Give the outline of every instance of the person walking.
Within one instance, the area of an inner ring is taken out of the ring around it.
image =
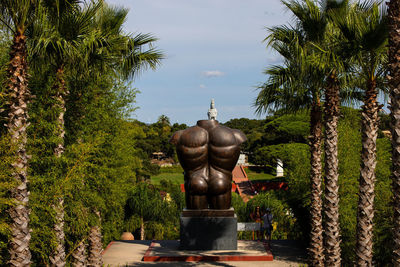
[[[263,222],[262,233],[263,238],[265,234],[266,238],[269,244],[270,243],[273,226],[272,224],[273,220],[273,216],[271,213],[271,212],[270,208],[267,208],[265,213],[262,217]]]

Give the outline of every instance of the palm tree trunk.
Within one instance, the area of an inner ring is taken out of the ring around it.
[[[65,149],[64,147],[65,127],[65,122],[64,117],[66,110],[65,103],[65,99],[68,94],[68,92],[66,89],[64,75],[64,66],[61,64],[57,70],[55,83],[53,87],[55,94],[56,106],[59,110],[59,112],[57,120],[57,124],[59,143],[55,149],[54,148],[54,153],[56,157],[61,157]]]
[[[57,107],[60,111],[57,120],[57,125],[59,137],[59,143],[55,149],[54,148],[54,153],[57,158],[61,157],[64,151],[64,142],[65,130],[64,115],[66,110],[65,105],[65,96],[67,93],[65,86],[64,73],[64,69],[62,64],[57,70],[56,81],[53,87],[56,93],[55,98],[57,102]],[[64,210],[63,201],[64,203],[63,192],[60,193],[61,196],[57,198],[57,202],[54,206],[56,213],[56,221],[54,227],[55,232],[57,241],[57,245],[56,249],[50,259],[52,266],[63,267],[66,265],[65,253],[65,249],[64,242],[65,244],[64,223]]]
[[[102,248],[102,240],[101,229],[99,225],[98,225],[96,226],[95,226],[90,229],[89,238],[89,249],[88,266],[93,267],[100,267],[103,265],[102,254],[103,249]],[[99,218],[99,224],[101,224],[100,216],[100,212],[96,212],[96,213]]]
[[[60,197],[56,200],[59,202],[55,204],[53,208],[55,209],[56,213],[56,222],[54,226],[55,233],[57,241],[57,245],[56,249],[53,253],[53,254],[50,258],[51,266],[53,266],[62,267],[66,265],[66,258],[65,249],[64,242],[65,244],[64,223],[64,205],[63,207],[64,197]]]
[[[30,92],[28,86],[28,72],[26,45],[26,37],[22,31],[17,31],[14,35],[10,55],[10,62],[8,68],[8,79],[9,105],[7,126],[12,142],[16,146],[15,160],[12,164],[14,178],[19,185],[11,191],[11,197],[15,200],[16,204],[9,210],[9,214],[12,221],[11,224],[12,238],[9,244],[10,259],[9,266],[29,266],[31,262],[31,254],[29,248],[29,243],[31,238],[29,224],[29,215],[30,211],[28,207],[29,197],[27,170],[29,156],[26,151],[28,118],[28,113],[27,106],[30,96]]]
[[[391,129],[392,139],[392,185],[393,197],[394,219],[393,235],[394,245],[392,262],[395,267],[400,266],[400,59],[400,2],[396,0],[390,0],[388,14],[389,22],[389,69],[390,73],[389,80],[390,91],[391,111],[391,117],[392,125]]]
[[[313,103],[310,115],[310,152],[311,174],[310,178],[311,188],[311,205],[310,210],[311,222],[310,245],[309,249],[310,263],[311,266],[324,266],[323,243],[322,213],[322,200],[321,195],[322,191],[321,187],[322,181],[321,143],[322,137],[322,114],[321,105],[319,99],[316,99]]]
[[[378,128],[378,106],[377,99],[376,84],[374,80],[373,80],[368,83],[364,105],[362,109],[362,140],[361,163],[361,169],[359,181],[359,194],[357,218],[356,266],[372,266],[373,246],[372,240],[373,236],[374,201],[374,199],[376,156],[376,144]]]
[[[340,104],[339,99],[339,88],[336,75],[333,72],[328,78],[328,85],[325,91],[325,163],[325,213],[325,260],[326,266],[341,266],[341,255],[340,242],[341,244],[339,221],[339,201],[338,170],[338,130],[337,132],[339,113],[339,108]]]
[[[143,217],[141,217],[140,233],[140,240],[144,240],[145,239],[145,235],[144,222]]]
[[[71,255],[72,259],[72,266],[77,267],[83,267],[87,266],[86,264],[87,260],[87,256],[86,249],[87,246],[84,240],[82,240],[79,244],[77,248],[73,251]]]

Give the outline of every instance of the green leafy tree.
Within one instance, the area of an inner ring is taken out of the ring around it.
[[[77,137],[78,141],[68,145],[63,156],[65,162],[63,167],[67,170],[63,177],[63,186],[65,190],[65,222],[67,261],[77,264],[85,264],[87,256],[96,255],[103,244],[119,238],[123,227],[124,213],[123,209],[127,196],[127,192],[134,183],[137,170],[141,168],[141,161],[138,157],[135,147],[137,138],[143,134],[140,128],[128,122],[121,111],[125,109],[126,105],[134,101],[135,91],[122,83],[115,81],[113,77],[105,75],[101,79],[85,80],[85,95],[80,98],[72,98],[68,100],[85,108],[85,117],[68,118],[74,121],[73,125],[81,127]],[[78,92],[82,92],[81,84],[71,79],[69,83],[72,97]],[[86,246],[88,242],[93,249],[92,253],[86,254]],[[100,260],[100,258],[91,256],[92,260]],[[68,133],[72,133],[71,128],[66,127]],[[102,217],[96,215],[97,210]]]
[[[13,206],[13,202],[10,196],[9,192],[16,186],[16,182],[13,178],[11,164],[14,160],[14,155],[10,152],[14,150],[10,145],[10,141],[7,136],[2,135],[0,138],[0,167],[2,171],[0,173],[0,211],[2,215],[0,218],[0,264],[5,265],[8,259],[7,251],[8,245],[8,240],[11,239],[11,231],[9,223],[9,219],[5,215],[8,209]]]
[[[265,193],[261,193],[256,196],[250,200],[246,204],[246,218],[247,220],[251,218],[250,215],[255,209],[258,205],[263,213],[267,208],[271,208],[271,213],[273,216],[273,221],[276,225],[276,229],[272,233],[272,239],[293,239],[297,238],[298,231],[297,226],[296,220],[291,213],[289,206],[283,201],[278,198],[274,192],[269,192]]]
[[[265,132],[263,127],[265,122],[262,120],[249,119],[245,118],[238,119],[232,119],[223,124],[226,126],[234,129],[238,129],[242,131],[247,137],[247,141],[241,145],[243,151],[248,152],[248,153],[254,151],[258,147],[262,145],[265,136],[268,132]],[[249,161],[251,161],[251,153],[249,156]]]
[[[128,217],[128,219],[133,215],[137,215],[140,220],[140,240],[145,240],[145,221],[154,221],[161,220],[161,218],[165,217],[165,213],[169,210],[165,205],[165,204],[162,200],[159,192],[153,185],[142,182],[137,184],[135,188],[130,194],[128,201],[127,199],[126,214]]]
[[[390,189],[392,184],[390,178],[391,174],[390,171],[392,162],[391,157],[391,148],[390,139],[385,137],[377,139],[377,155],[376,178],[376,199],[375,206],[374,227],[374,261],[378,263],[382,266],[386,266],[391,264],[392,256],[392,250],[386,248],[393,248],[394,243],[392,230],[393,228],[393,207],[387,203],[392,203],[393,195]]]
[[[0,173],[0,236],[0,265],[5,264],[8,260],[7,250],[8,248],[8,241],[11,237],[11,230],[7,211],[11,207],[13,203],[10,198],[11,189],[16,186],[16,182],[12,174],[13,151],[17,148],[10,147],[11,142],[7,133],[7,128],[4,126],[6,122],[6,118],[0,116],[0,160],[1,164],[0,169],[2,170]],[[3,32],[0,36],[0,84],[4,84],[7,79],[6,72],[7,64],[9,60],[8,54],[9,50],[9,38],[7,33]],[[7,96],[6,89],[3,85],[0,89],[0,111],[6,107],[5,100]]]

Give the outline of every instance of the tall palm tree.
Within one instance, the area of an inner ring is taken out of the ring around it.
[[[322,266],[324,262],[323,245],[322,212],[322,199],[321,195],[322,191],[322,171],[321,152],[322,130],[321,90],[322,86],[323,74],[310,63],[308,58],[313,52],[304,34],[303,30],[282,26],[269,29],[270,34],[267,38],[268,44],[283,57],[284,61],[283,66],[274,66],[267,68],[265,72],[269,77],[266,83],[259,87],[260,91],[254,103],[257,113],[280,110],[291,113],[301,109],[310,109],[310,157],[311,171],[310,175],[311,193],[311,205],[310,209],[311,225],[309,253],[309,259],[312,266]]]
[[[392,124],[391,129],[392,139],[392,186],[393,196],[394,220],[393,239],[394,241],[393,256],[392,260],[393,266],[400,266],[400,59],[400,2],[396,0],[391,0],[388,7],[389,43],[389,79],[391,111],[391,118]]]
[[[376,162],[376,144],[378,129],[378,118],[379,104],[377,100],[378,93],[378,89],[385,89],[383,75],[386,67],[387,55],[387,23],[385,11],[379,8],[379,3],[366,3],[354,5],[347,16],[337,21],[337,25],[343,37],[341,40],[342,51],[347,51],[348,56],[353,60],[353,72],[357,78],[355,82],[356,86],[364,89],[365,95],[361,113],[362,135],[361,168],[359,183],[359,194],[357,218],[356,259],[357,266],[372,266],[373,248],[373,233],[375,172]]]
[[[64,143],[65,127],[64,118],[69,91],[66,82],[66,71],[84,78],[106,72],[110,72],[121,79],[127,79],[132,78],[148,67],[155,69],[163,55],[150,45],[156,40],[151,35],[141,34],[134,36],[123,33],[122,26],[128,13],[126,9],[108,7],[103,1],[92,2],[88,4],[83,4],[78,1],[67,0],[61,1],[44,1],[49,14],[47,20],[40,25],[43,29],[36,30],[41,32],[34,45],[33,55],[44,56],[53,63],[56,70],[56,78],[53,87],[55,93],[54,97],[59,111],[57,120],[60,142],[53,152],[59,158],[64,150]],[[64,234],[63,230],[63,193],[60,192],[58,202],[55,206],[57,222],[55,226],[58,241],[58,245],[54,255],[50,258],[53,264],[60,266],[65,265],[65,255],[63,243]],[[97,233],[101,229],[95,225],[92,233]],[[101,240],[101,238],[90,238],[90,240]],[[149,50],[144,48],[150,44]],[[81,251],[81,248],[75,251]]]
[[[320,266],[324,265],[324,259],[328,263],[331,259],[329,242],[323,247],[323,231],[325,231],[327,238],[325,239],[329,241],[330,232],[328,228],[323,230],[322,221],[322,201],[321,197],[322,191],[322,170],[321,155],[322,123],[321,100],[323,89],[324,71],[317,67],[319,65],[311,63],[313,58],[318,57],[317,52],[314,48],[314,44],[319,44],[323,43],[327,32],[328,22],[326,15],[315,2],[307,0],[303,2],[293,1],[284,2],[285,6],[294,14],[298,26],[305,36],[308,46],[309,59],[307,59],[307,64],[312,65],[313,73],[317,73],[313,96],[313,100],[310,115],[310,147],[311,159],[310,157],[311,169],[311,221],[310,244],[309,249],[311,266]],[[327,176],[326,181],[329,181]]]
[[[44,6],[46,10],[45,16],[42,16],[41,23],[35,24],[32,31],[36,34],[32,39],[32,57],[38,59],[41,64],[45,59],[48,63],[52,64],[56,71],[54,83],[52,87],[54,92],[55,108],[59,112],[56,119],[59,144],[54,149],[54,154],[57,158],[61,157],[65,149],[64,147],[65,125],[64,119],[66,108],[65,104],[69,92],[67,88],[65,71],[78,62],[83,58],[81,48],[92,36],[93,29],[91,26],[97,11],[100,7],[100,4],[96,4],[81,6],[81,1],[69,0],[61,0],[57,1],[44,1]],[[56,214],[54,227],[57,243],[56,249],[49,258],[53,266],[65,266],[66,262],[64,225],[64,195],[62,186],[56,185],[57,190],[54,208]]]
[[[338,58],[338,52],[332,44],[331,39],[337,34],[334,28],[335,18],[346,15],[348,5],[348,1],[337,1],[329,0],[321,1],[319,4],[314,1],[308,0],[300,1],[293,0],[282,3],[294,14],[297,26],[303,33],[313,52],[309,56],[311,64],[318,70],[318,73],[323,73],[324,90],[325,106],[324,110],[325,126],[325,209],[325,263],[329,266],[340,266],[340,238],[339,219],[338,162],[337,154],[338,148],[338,142],[337,125],[339,116],[341,77],[341,72],[343,65]],[[311,263],[314,265],[321,265],[321,257],[317,254],[322,252],[313,248],[321,238],[317,236],[322,232],[316,228],[312,230],[312,241],[310,250],[311,254]],[[319,99],[315,97],[314,107],[317,115],[319,108]],[[313,219],[313,228],[317,226],[318,215]],[[321,188],[315,185],[315,198],[317,199],[317,191]],[[320,132],[320,126],[313,135]],[[310,151],[317,157],[318,152]],[[318,117],[313,117],[313,120],[318,120]]]
[[[111,7],[103,4],[101,9],[99,9],[93,21],[92,27],[98,30],[99,37],[93,46],[86,46],[89,48],[85,54],[84,62],[87,62],[88,70],[84,75],[92,76],[97,75],[96,72],[105,73],[113,73],[117,79],[127,80],[136,78],[143,71],[147,69],[156,69],[163,57],[162,53],[152,46],[157,39],[149,34],[140,34],[132,35],[123,32],[123,24],[127,18],[128,10],[123,8]],[[89,264],[96,266],[101,266],[101,261],[99,252],[102,247],[100,211],[95,211],[99,213],[97,223],[91,227],[89,241]]]
[[[16,146],[15,156],[15,160],[12,165],[14,170],[13,175],[17,185],[11,192],[11,196],[16,204],[8,211],[12,221],[11,224],[12,238],[9,244],[10,259],[9,264],[12,266],[29,266],[31,261],[31,254],[29,248],[29,243],[31,238],[29,224],[29,210],[28,206],[29,200],[28,179],[27,172],[29,156],[26,151],[28,118],[28,102],[31,96],[28,86],[28,68],[26,43],[27,39],[26,34],[26,30],[30,24],[34,21],[35,15],[39,8],[39,1],[31,0],[0,0],[0,17],[1,23],[9,29],[13,35],[13,39],[10,54],[10,61],[7,72],[8,76],[7,88],[9,94],[7,115],[7,126],[12,142]]]
[[[332,72],[327,78],[328,85],[325,89],[325,106],[324,110],[325,128],[325,214],[326,218],[325,223],[325,246],[326,252],[325,254],[327,266],[340,266],[341,258],[340,241],[341,243],[339,221],[339,206],[338,165],[338,131],[337,131],[339,115],[339,106],[340,104],[338,80],[336,76],[336,72]]]
[[[336,18],[346,16],[347,9],[349,4],[347,0],[341,1],[332,1],[330,0],[322,1],[318,7],[315,2],[306,0],[304,5],[293,5],[289,7],[299,20],[304,30],[313,36],[313,31],[309,31],[315,28],[320,38],[312,40],[315,47],[320,53],[315,53],[314,64],[325,74],[324,99],[325,103],[324,110],[325,140],[325,203],[324,207],[325,221],[325,265],[330,266],[341,266],[341,260],[339,215],[338,154],[338,133],[337,129],[338,125],[340,101],[340,94],[344,87],[342,74],[344,67],[344,58],[340,57],[341,53],[331,41],[337,34],[335,28]],[[318,25],[312,25],[306,18],[315,14],[321,17],[321,23]]]

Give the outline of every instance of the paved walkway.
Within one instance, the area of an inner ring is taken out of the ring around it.
[[[179,249],[180,244],[179,240],[163,240],[152,242],[149,249],[144,256],[143,261],[157,262],[178,261],[186,262],[207,261],[273,261],[273,256],[267,243],[248,240],[238,240],[237,245],[237,250],[205,250],[201,251],[197,250],[192,251],[186,250],[184,251]]]
[[[282,267],[297,266],[305,263],[305,250],[295,242],[283,240],[281,241],[272,241],[271,248],[274,255],[274,260],[267,262],[253,261],[245,262],[233,261],[227,262],[143,262],[141,261],[151,242],[150,240],[142,241],[133,241],[113,241],[106,250],[103,256],[104,264],[106,266],[114,267],[121,266],[129,266],[129,267],[150,265],[157,266],[236,266],[240,267],[263,266],[277,267],[282,266]]]

